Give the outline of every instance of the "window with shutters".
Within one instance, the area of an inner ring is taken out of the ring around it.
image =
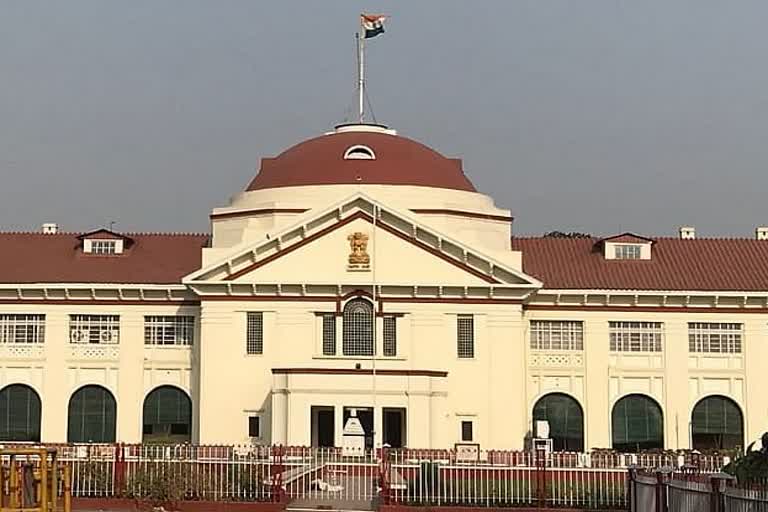
[[[72,396],[69,403],[67,441],[71,443],[114,443],[116,436],[116,402],[111,392],[99,385],[87,385],[77,390]]]
[[[397,316],[383,316],[383,352],[384,356],[391,357],[397,356]]]
[[[254,355],[263,354],[263,312],[249,312],[247,315],[247,329],[246,352],[247,354]]]
[[[612,439],[613,449],[623,453],[634,453],[646,450],[663,449],[664,444],[663,429],[663,416],[661,408],[656,401],[647,396],[639,394],[633,394],[624,397],[617,401],[613,408],[612,415]]]
[[[37,393],[31,387],[21,384],[13,384],[0,389],[0,441],[40,442],[41,401]]]
[[[154,389],[145,399],[143,409],[143,442],[164,443],[187,443],[191,441],[192,409],[191,399],[184,390],[169,385],[165,385]]]
[[[457,315],[457,354],[458,358],[465,358],[467,359],[474,358],[475,347],[474,346],[475,339],[474,332],[474,319],[473,315]]]
[[[145,316],[145,345],[165,345],[188,346],[192,345],[194,336],[194,316]]]
[[[530,345],[532,350],[583,350],[583,323],[580,321],[540,321],[531,321],[530,328]]]
[[[321,313],[322,325],[322,347],[323,355],[330,356],[336,355],[336,349],[337,331],[336,327],[337,319],[336,314],[332,313]]]
[[[350,301],[345,305],[343,313],[343,356],[374,356],[374,338],[373,331],[374,325],[373,306],[369,301],[362,299],[355,299]]]
[[[743,328],[741,323],[710,323],[692,322],[688,324],[689,328],[689,351],[692,353],[742,353],[742,344]]]
[[[29,314],[0,314],[0,343],[16,343],[20,344],[35,343],[43,343],[45,336],[45,315]]]
[[[691,431],[691,445],[694,450],[724,450],[741,449],[744,445],[744,418],[740,407],[729,397],[718,395],[713,395],[702,399],[695,406],[692,412],[690,427]]]
[[[119,315],[79,315],[70,315],[70,342],[76,344],[118,344],[120,332]]]
[[[610,351],[617,352],[662,352],[663,330],[663,324],[659,322],[627,322],[611,321],[609,324],[609,329]]]

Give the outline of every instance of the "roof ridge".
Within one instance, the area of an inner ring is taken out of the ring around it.
[[[744,241],[767,242],[764,240],[759,240],[755,237],[745,236],[698,236],[692,239],[683,239],[678,236],[670,235],[663,235],[659,236],[655,235],[634,235],[640,238],[646,238],[656,240],[672,241],[677,240],[683,242],[710,241]],[[591,240],[595,241],[607,239],[596,236],[582,237],[555,237],[543,235],[512,235],[511,240],[557,240],[561,241],[568,240]],[[617,235],[609,235],[607,238],[624,235],[626,233],[621,233]]]
[[[61,231],[54,233],[44,233],[40,231],[11,230],[5,231],[0,230],[0,236],[5,235],[30,235],[50,237],[61,236],[79,236],[94,232],[92,231],[84,231],[80,232],[76,231]],[[210,237],[211,233],[197,232],[176,232],[170,231],[168,232],[116,232],[116,234],[127,236],[168,236],[191,237],[203,236]]]

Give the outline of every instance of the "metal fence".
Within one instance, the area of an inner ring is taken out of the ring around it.
[[[719,473],[711,474],[689,472],[683,473],[658,471],[654,473],[635,470],[629,470],[629,510],[636,512],[768,512],[768,485],[764,482],[746,487],[740,486],[731,476]]]
[[[530,453],[508,452],[503,457],[497,456],[502,452],[492,452],[475,460],[464,460],[452,451],[426,453],[409,450],[394,450],[383,454],[383,497],[386,501],[402,504],[419,505],[493,507],[510,507],[524,505],[582,507],[597,508],[625,508],[627,471],[619,468],[588,468],[576,458]]]
[[[654,510],[662,500],[656,475],[634,472],[634,480],[628,480],[628,468],[636,464],[649,468],[668,467],[695,475],[718,470],[725,461],[719,457],[672,456],[665,454],[566,453],[484,450],[470,452],[455,450],[380,449],[365,451],[362,456],[349,457],[339,448],[265,446],[119,445],[58,445],[59,459],[69,465],[72,476],[72,495],[78,497],[156,499],[171,497],[178,500],[291,502],[295,506],[363,509],[374,503],[425,505],[458,505],[480,507],[538,506],[604,508],[626,508],[630,493],[637,510]],[[665,490],[674,502],[689,500],[694,491],[685,483]],[[724,497],[734,507],[752,497],[734,491]],[[729,508],[735,511],[764,509],[754,508]]]

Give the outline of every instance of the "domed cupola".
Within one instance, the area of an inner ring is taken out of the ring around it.
[[[400,136],[386,126],[374,124],[343,124],[336,127],[334,131],[302,142],[286,150],[276,157],[262,159],[260,171],[247,187],[247,191],[299,186],[360,184],[365,185],[407,185],[475,192],[475,188],[463,172],[460,159],[447,158],[430,148],[411,139]]]

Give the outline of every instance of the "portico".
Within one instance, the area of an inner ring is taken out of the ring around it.
[[[355,408],[366,432],[366,442],[374,446],[393,445],[431,447],[437,436],[438,425],[446,413],[447,385],[447,372],[426,370],[399,370],[385,369],[374,372],[371,367],[364,369],[312,368],[273,368],[272,407],[272,422],[273,442],[280,444],[323,446],[333,442],[332,446],[341,446],[345,422]]]

